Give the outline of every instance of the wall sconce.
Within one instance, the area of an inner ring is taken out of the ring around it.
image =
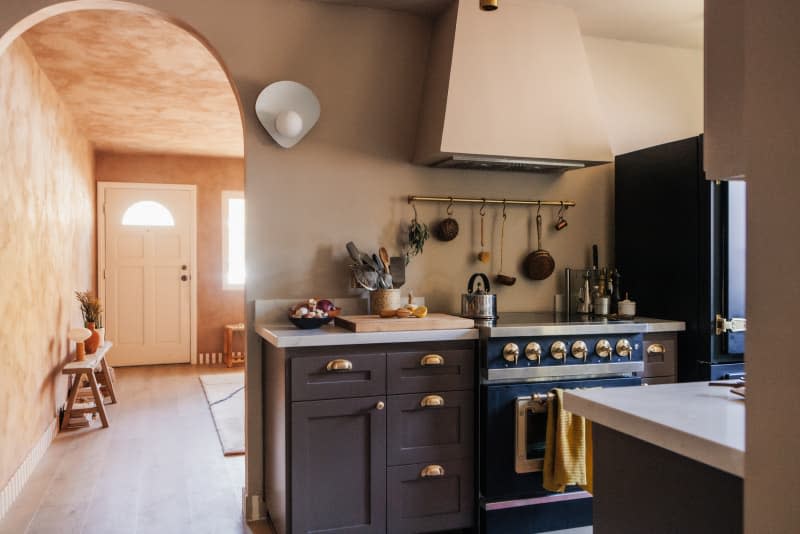
[[[265,129],[279,145],[285,148],[290,148],[299,142],[313,127],[317,123],[320,113],[320,104],[313,92],[307,87],[299,83],[291,81],[278,81],[269,85],[262,90],[256,101],[255,109],[257,117]]]
[[[480,9],[486,11],[493,11],[498,9],[498,4],[499,0],[480,0]]]

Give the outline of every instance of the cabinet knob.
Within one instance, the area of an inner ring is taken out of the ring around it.
[[[427,366],[440,366],[444,365],[445,361],[442,355],[436,354],[429,354],[422,357],[420,361],[420,365],[424,367]]]
[[[611,356],[612,352],[612,347],[610,342],[606,339],[602,339],[597,342],[595,347],[595,351],[598,356],[602,358],[607,358]]]
[[[420,473],[420,477],[424,478],[431,477],[441,477],[445,475],[445,469],[440,465],[428,465],[422,469]]]
[[[375,407],[378,410],[383,410],[385,407],[385,403],[382,401],[378,401]]]
[[[420,404],[421,408],[433,407],[437,407],[444,406],[445,402],[442,396],[436,395],[427,395],[421,399]]]
[[[339,371],[345,371],[352,370],[353,366],[352,362],[348,360],[344,359],[334,359],[326,364],[326,370],[330,372]]]
[[[513,343],[507,343],[503,349],[503,357],[506,361],[510,363],[512,362],[516,365],[519,355],[519,348],[517,344]]]

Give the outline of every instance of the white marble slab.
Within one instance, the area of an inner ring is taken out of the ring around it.
[[[740,477],[744,476],[745,430],[745,400],[729,391],[728,387],[709,386],[707,382],[687,383],[587,390],[567,390],[564,396],[564,409],[587,418],[597,423]]]
[[[349,330],[335,326],[331,323],[318,329],[308,330],[299,329],[290,324],[286,325],[280,324],[275,325],[261,324],[255,325],[255,332],[272,345],[279,348],[304,347],[390,343],[401,343],[443,341],[474,340],[478,339],[478,332],[475,328],[469,329],[435,330],[393,332],[355,333]]]

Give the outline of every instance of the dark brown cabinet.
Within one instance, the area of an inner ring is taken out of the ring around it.
[[[644,336],[644,365],[643,384],[652,385],[668,383],[673,383],[677,381],[677,333],[652,333]]]
[[[265,343],[265,495],[270,516],[278,533],[349,532],[360,533],[395,532],[399,533],[430,532],[467,528],[474,526],[474,499],[475,343],[471,341],[279,349]]]
[[[291,472],[292,492],[301,497],[292,499],[293,532],[317,532],[345,529],[349,532],[363,534],[384,532],[386,523],[385,505],[386,493],[386,412],[380,407],[386,404],[384,396],[293,403],[291,413],[292,468]]]

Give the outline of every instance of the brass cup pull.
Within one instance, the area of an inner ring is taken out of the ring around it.
[[[441,477],[445,475],[445,469],[440,465],[428,465],[421,470],[420,475],[421,478],[434,477]]]
[[[420,404],[421,408],[433,407],[437,407],[444,406],[445,402],[442,396],[436,395],[427,395],[421,399]]]
[[[344,359],[335,359],[331,361],[326,365],[326,370],[330,372],[341,371],[347,371],[352,370],[353,366],[352,362],[348,360]]]
[[[427,366],[440,366],[444,365],[445,361],[442,355],[435,354],[429,354],[422,357],[420,361],[420,365],[424,367]]]
[[[649,346],[647,350],[648,355],[649,354],[663,354],[667,351],[663,344],[658,343],[654,343]]]

